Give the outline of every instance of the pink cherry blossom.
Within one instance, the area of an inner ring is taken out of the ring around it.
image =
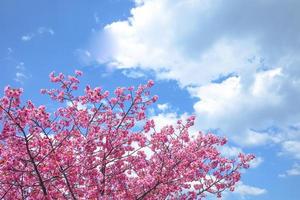
[[[75,69],[75,74],[78,76],[80,76],[84,73],[82,71],[76,70]]]
[[[208,193],[220,198],[225,190],[234,191],[234,187],[241,177],[240,170],[249,167],[249,162],[255,157],[251,155],[241,154],[236,158],[228,158],[221,155],[219,151],[219,147],[226,144],[226,139],[210,133],[199,132],[195,137],[191,137],[190,128],[194,125],[195,117],[191,116],[185,120],[180,120],[174,125],[169,125],[157,130],[154,120],[147,117],[147,109],[150,105],[158,100],[158,96],[151,96],[150,89],[155,83],[151,80],[146,84],[139,86],[135,91],[133,87],[118,87],[113,95],[99,87],[93,88],[86,86],[82,95],[75,95],[73,91],[79,88],[79,77],[83,73],[77,70],[73,76],[51,73],[50,81],[57,85],[55,89],[43,89],[40,93],[49,95],[51,99],[62,105],[55,112],[50,113],[44,105],[36,106],[30,101],[22,103],[21,99],[22,89],[6,87],[3,96],[0,100],[0,117],[2,130],[0,136],[0,199],[137,199],[204,199]]]

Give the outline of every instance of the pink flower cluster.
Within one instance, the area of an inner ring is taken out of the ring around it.
[[[92,88],[86,85],[83,96],[74,95],[74,91],[79,89],[79,77],[83,73],[77,70],[74,76],[50,73],[50,81],[59,85],[54,89],[42,89],[42,93],[47,94],[55,101],[64,103],[53,113],[49,113],[45,106],[36,106],[30,101],[22,105],[20,99],[22,89],[5,88],[4,96],[0,100],[0,116],[2,130],[0,136],[0,199],[149,199],[202,199],[208,194],[214,194],[218,197],[222,197],[222,192],[226,190],[233,191],[235,185],[240,179],[240,169],[247,168],[254,156],[241,154],[235,159],[223,157],[217,147],[227,144],[225,139],[212,134],[198,133],[195,138],[190,136],[190,128],[194,125],[195,117],[191,116],[185,121],[179,120],[175,126],[169,125],[157,131],[154,121],[147,118],[147,108],[159,98],[150,94],[150,89],[155,84],[151,79],[147,84],[139,86],[136,90],[132,87],[118,87],[110,97],[109,91],[103,91],[100,87]]]

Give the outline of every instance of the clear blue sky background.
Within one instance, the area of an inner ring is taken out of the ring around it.
[[[300,170],[300,129],[299,86],[300,81],[299,62],[299,17],[299,2],[290,0],[283,3],[279,1],[264,2],[256,0],[243,5],[237,1],[188,1],[150,0],[146,1],[120,0],[92,0],[88,1],[72,0],[58,1],[30,0],[26,1],[4,0],[0,2],[0,88],[10,85],[25,88],[24,99],[32,99],[37,104],[45,104],[51,110],[51,102],[39,94],[40,88],[47,88],[51,86],[48,81],[48,74],[52,71],[70,74],[76,69],[83,70],[82,84],[100,85],[109,90],[119,86],[137,85],[151,79],[157,81],[152,93],[159,95],[158,106],[154,106],[153,118],[164,117],[169,121],[186,114],[196,114],[198,118],[197,129],[212,130],[217,134],[226,135],[229,139],[230,151],[236,149],[257,154],[258,160],[255,165],[244,174],[240,188],[236,193],[226,195],[225,199],[290,200],[299,200]]]

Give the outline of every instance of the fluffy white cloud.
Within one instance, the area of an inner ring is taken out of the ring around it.
[[[198,116],[198,127],[219,129],[243,145],[262,145],[270,142],[282,142],[289,139],[275,133],[271,134],[265,130],[275,125],[283,129],[300,121],[300,109],[297,105],[300,100],[300,59],[296,57],[300,52],[300,28],[297,24],[300,18],[300,12],[296,9],[300,6],[300,2],[296,0],[278,1],[262,1],[258,0],[243,2],[232,0],[136,0],[136,7],[131,10],[132,16],[126,20],[114,22],[106,26],[98,39],[101,46],[96,45],[92,51],[98,61],[102,63],[108,63],[110,67],[126,69],[153,70],[156,74],[157,78],[177,80],[180,86],[188,88],[192,96],[196,97],[200,100],[194,105],[195,112]],[[234,74],[226,79],[229,74]]]
[[[239,182],[235,189],[234,193],[238,194],[242,196],[250,195],[252,196],[256,196],[264,194],[268,191],[265,189],[260,188],[252,186],[247,185],[242,182]]]
[[[238,147],[230,146],[227,145],[225,146],[220,147],[220,150],[221,154],[227,157],[236,157],[240,154],[238,153],[243,153],[242,149]]]
[[[190,93],[202,100],[200,100],[193,106],[199,118],[198,123],[205,128],[220,128],[226,133],[230,135],[242,145],[261,145],[270,141],[275,142],[281,141],[278,135],[271,135],[267,133],[259,132],[273,125],[284,127],[299,121],[300,117],[300,110],[295,102],[295,98],[299,98],[300,92],[295,88],[300,87],[300,82],[289,82],[286,75],[283,73],[281,68],[274,69],[255,73],[251,84],[244,84],[241,77],[233,76],[220,83],[210,83],[206,85],[198,87],[189,88]],[[290,98],[292,94],[296,97]]]
[[[255,70],[262,60],[258,59],[253,63],[254,56],[263,57],[267,63],[274,64],[284,55],[292,56],[294,52],[298,51],[299,37],[298,33],[300,28],[295,24],[300,15],[296,8],[299,1],[268,1],[262,2],[258,0],[247,2],[215,0],[148,0],[146,1],[136,1],[138,6],[130,11],[132,15],[128,20],[115,22],[106,26],[104,30],[107,41],[115,47],[108,52],[101,49],[97,57],[100,62],[110,62],[121,68],[137,67],[154,69],[159,77],[177,79],[182,85],[204,83],[232,71],[242,73]],[[281,30],[290,30],[284,32]]]
[[[188,115],[186,113],[181,116],[174,112],[170,112],[166,113],[160,113],[156,115],[154,115],[150,118],[154,120],[156,127],[157,130],[159,130],[165,126],[168,125],[176,125],[178,120],[180,119],[184,120],[187,119]]]
[[[115,22],[105,27],[105,32],[106,40],[114,45],[114,49],[100,50],[97,59],[101,62],[109,62],[119,68],[139,67],[145,69],[152,69],[157,72],[158,78],[177,79],[183,85],[206,83],[206,82],[216,78],[221,74],[226,74],[233,71],[240,71],[241,68],[252,70],[254,65],[247,60],[258,54],[259,50],[250,36],[242,40],[231,37],[219,37],[207,26],[207,20],[211,20],[211,15],[217,8],[213,1],[170,1],[164,0],[160,1],[154,0],[152,1],[147,1],[132,10],[132,17],[125,21]]]
[[[158,109],[161,111],[165,111],[170,108],[169,104],[167,103],[163,103],[165,104],[157,104]]]

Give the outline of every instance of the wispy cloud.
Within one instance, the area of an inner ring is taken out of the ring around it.
[[[288,170],[287,170],[286,174],[287,172],[287,175],[292,176],[296,176],[300,175],[300,164],[294,164],[292,168]]]
[[[24,35],[21,37],[22,41],[29,41],[36,35],[32,34],[26,34],[28,35]]]
[[[21,72],[16,72],[14,80],[19,83],[22,84],[24,84],[25,79],[29,78],[23,73]]]
[[[287,170],[284,174],[279,174],[279,177],[284,178],[288,176],[300,176],[300,165],[299,163],[295,163],[292,167],[292,168]]]
[[[31,75],[26,72],[26,68],[24,63],[22,62],[21,62],[17,64],[16,69],[15,78],[14,76],[14,81],[22,85],[26,82],[25,81],[31,77]]]
[[[87,65],[91,64],[92,58],[92,54],[89,50],[85,49],[76,49],[74,52],[75,56],[78,58],[79,62],[83,64],[83,65]]]
[[[265,189],[261,188],[247,185],[242,182],[239,182],[236,187],[236,188],[234,192],[236,194],[238,194],[242,196],[256,196],[265,194],[268,191]]]
[[[290,155],[295,158],[298,159],[300,159],[300,141],[296,140],[287,140],[282,143],[282,152],[280,152],[280,155]]]
[[[16,61],[12,58],[12,55],[14,51],[11,47],[8,47],[4,56],[2,57],[0,57],[0,61],[14,61],[12,62]]]
[[[13,53],[13,49],[9,47],[7,49],[7,55],[11,55]]]
[[[55,33],[53,29],[46,27],[39,27],[37,31],[38,34],[47,34],[54,35],[54,33]]]
[[[94,19],[97,24],[101,21],[100,20],[99,16],[97,12],[95,12],[94,15]]]
[[[141,72],[143,71],[136,70],[132,69],[134,70],[128,69],[130,70],[122,70],[122,74],[130,78],[136,78],[134,79],[139,78],[141,78],[146,76],[145,73]]]
[[[33,32],[25,34],[26,35],[21,36],[21,40],[25,42],[28,41],[29,41],[38,36],[43,35],[54,35],[55,33],[53,29],[52,28],[44,27],[41,27],[37,28],[37,30]]]
[[[24,71],[25,70],[25,66],[23,62],[21,62],[17,64],[16,69],[19,71]]]

